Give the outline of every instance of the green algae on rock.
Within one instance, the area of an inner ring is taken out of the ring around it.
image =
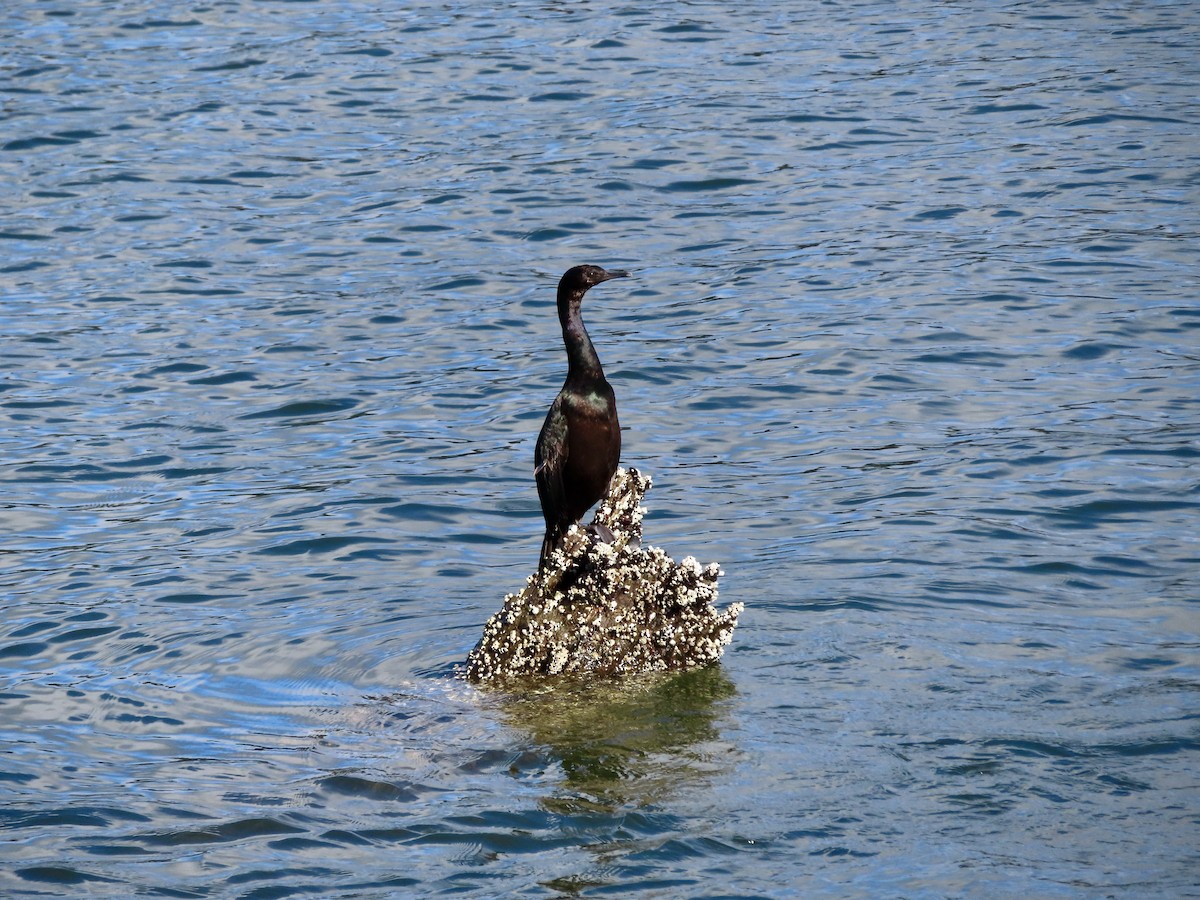
[[[591,675],[608,676],[698,668],[718,661],[730,641],[744,604],[734,603],[721,612],[714,607],[720,568],[714,563],[702,567],[692,556],[676,562],[659,548],[641,546],[643,509],[640,504],[652,481],[634,469],[619,468],[592,524],[613,533],[611,544],[593,537],[588,530],[574,525],[521,591],[505,597],[503,608],[489,619],[466,664],[466,677],[476,683],[523,676]]]

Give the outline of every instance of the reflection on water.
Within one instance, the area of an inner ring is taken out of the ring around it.
[[[566,780],[545,803],[548,808],[563,815],[595,810],[611,812],[628,805],[643,806],[668,801],[673,794],[702,789],[706,780],[732,767],[736,752],[721,736],[719,724],[737,690],[719,666],[685,673],[649,676],[615,682],[570,683],[530,687],[526,693],[508,695],[499,701],[505,723],[559,760]]]

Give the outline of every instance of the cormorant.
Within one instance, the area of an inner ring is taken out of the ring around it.
[[[609,279],[628,276],[629,272],[584,265],[568,269],[558,284],[557,305],[569,366],[565,383],[551,405],[537,441],[534,459],[537,488],[547,527],[539,561],[543,564],[567,529],[604,495],[619,463],[621,439],[614,392],[605,377],[601,364],[581,318],[582,297],[591,287]]]

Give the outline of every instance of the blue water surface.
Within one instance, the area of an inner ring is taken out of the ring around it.
[[[728,2],[431,4],[17,0],[0,11],[0,888],[3,896],[340,897],[1200,897],[1200,194],[1200,11],[1191,3]],[[455,676],[484,621],[535,566],[542,524],[532,477],[533,437],[566,369],[552,299],[559,274],[584,261],[635,272],[589,294],[584,313],[620,402],[626,462],[654,476],[645,536],[670,552],[722,563],[722,600],[747,604],[726,659],[714,670],[613,683],[483,692]]]

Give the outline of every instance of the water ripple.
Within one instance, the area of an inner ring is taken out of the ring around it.
[[[0,379],[3,623],[0,627],[0,825],[9,840],[0,893],[350,894],[704,894],[1175,896],[1193,891],[1197,698],[1195,460],[1200,453],[1194,202],[1195,9],[1172,1],[1143,7],[691,4],[616,9],[410,5],[400,12],[357,4],[232,3],[215,12],[15,5],[5,20],[0,192],[5,369]],[[634,279],[587,298],[587,323],[621,403],[625,461],[653,474],[646,534],[656,545],[723,563],[722,591],[748,608],[722,668],[668,680],[480,694],[451,677],[485,619],[530,572],[543,526],[530,473],[533,435],[565,371],[552,291],[562,269],[582,260],[633,269]]]

